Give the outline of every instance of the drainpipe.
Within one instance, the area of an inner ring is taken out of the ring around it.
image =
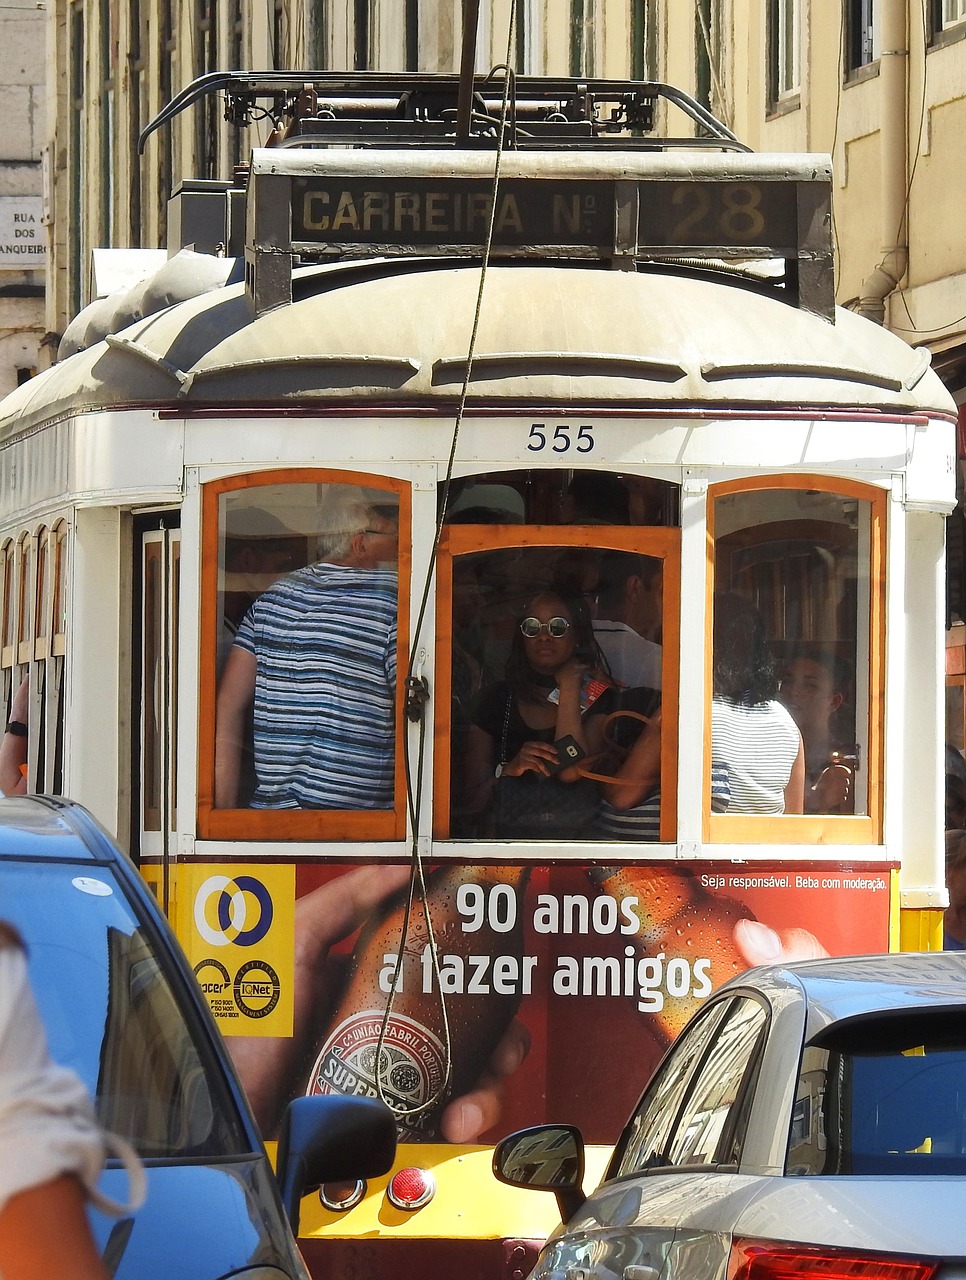
[[[908,267],[908,251],[905,206],[907,191],[907,98],[908,30],[907,0],[882,0],[880,24],[879,86],[880,100],[880,216],[882,255],[879,263],[862,284],[857,311],[880,325],[885,321],[885,300],[898,286]]]

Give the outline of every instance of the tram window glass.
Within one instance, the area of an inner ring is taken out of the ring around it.
[[[34,551],[33,540],[29,534],[24,534],[19,541],[18,570],[19,579],[18,584],[17,636],[19,661],[26,663],[32,658],[30,629],[32,617],[31,606],[33,598],[33,575]]]
[[[452,501],[441,547],[438,687],[451,683],[447,775],[438,774],[438,794],[450,796],[449,822],[437,820],[437,834],[460,838],[668,840],[673,832],[673,805],[661,806],[661,791],[672,794],[673,729],[663,743],[660,713],[664,670],[676,664],[676,571],[671,603],[665,593],[667,558],[677,552],[677,530],[628,528],[629,495],[617,476],[595,472],[589,485],[574,484],[568,473],[507,473],[474,478]],[[674,487],[655,480],[648,487],[661,514],[677,507]],[[579,768],[557,771],[564,750]],[[662,712],[666,724],[676,719],[669,707]]]
[[[16,615],[14,589],[15,545],[11,539],[4,546],[2,552],[2,664],[5,669],[14,663],[15,619]]]
[[[514,523],[586,526],[675,526],[679,524],[679,486],[650,476],[593,470],[537,469],[531,470],[484,473],[452,482],[447,507],[447,523]]]
[[[66,632],[67,626],[66,603],[66,575],[67,527],[64,522],[59,522],[53,528],[53,553],[54,557],[52,586],[53,596],[52,622],[53,636],[53,651],[56,656],[63,656],[66,651]]]
[[[213,642],[217,688],[213,769],[215,810],[320,810],[361,815],[401,808],[397,748],[398,702],[396,685],[399,590],[400,486],[360,476],[357,483],[295,479],[283,481],[274,472],[271,481],[222,488],[209,508],[218,530]],[[373,824],[336,829],[330,820],[325,828],[335,839],[373,836]],[[251,818],[249,833],[259,834]]]
[[[729,815],[758,813],[869,814],[870,706],[873,677],[872,596],[872,503],[858,496],[798,487],[723,492],[713,503],[714,583],[712,767],[728,769]],[[804,753],[804,782],[797,784],[794,759],[800,746]]]
[[[50,616],[48,595],[49,585],[48,575],[49,553],[49,536],[46,528],[41,528],[37,535],[37,547],[35,595],[34,644],[34,656],[39,659],[47,657],[49,653],[49,632]]]

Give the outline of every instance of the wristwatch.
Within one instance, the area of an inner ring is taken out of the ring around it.
[[[505,762],[497,763],[494,773],[494,778],[499,779],[502,775],[504,770],[504,766]]]
[[[28,737],[28,727],[25,723],[15,720],[10,720],[6,723],[5,732],[14,736],[21,737]]]

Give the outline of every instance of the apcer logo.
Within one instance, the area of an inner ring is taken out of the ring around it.
[[[214,875],[205,880],[198,890],[194,905],[194,922],[199,933],[210,946],[225,946],[233,943],[239,946],[254,946],[266,936],[273,920],[273,904],[268,890],[262,882],[249,875],[242,875],[232,878],[222,875]]]

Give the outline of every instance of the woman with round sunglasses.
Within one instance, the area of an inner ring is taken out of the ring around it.
[[[464,776],[466,780],[466,811],[482,816],[490,809],[499,779],[525,777],[533,783],[552,778],[558,783],[590,786],[574,767],[600,738],[591,723],[603,709],[596,706],[597,696],[611,684],[593,634],[590,617],[583,600],[557,588],[549,588],[533,597],[524,609],[513,636],[505,679],[483,689],[477,701],[468,737]],[[533,792],[534,805],[547,800],[549,789]],[[498,835],[511,836],[512,831],[497,831]]]

